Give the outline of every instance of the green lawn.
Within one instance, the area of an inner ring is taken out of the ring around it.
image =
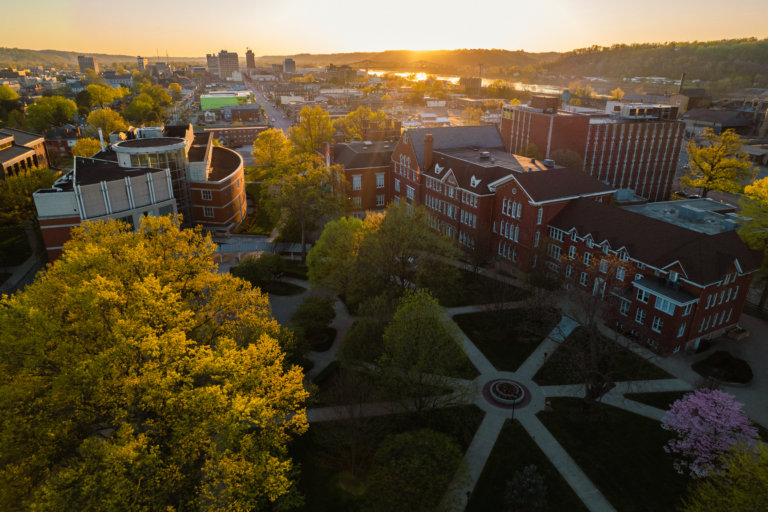
[[[555,385],[578,384],[582,382],[576,372],[570,371],[572,364],[570,348],[586,342],[585,331],[579,326],[554,353],[550,354],[546,362],[534,376],[534,381],[540,385]],[[616,345],[617,350],[613,357],[612,362],[615,381],[669,379],[674,377],[662,369],[627,349]],[[612,343],[608,339],[604,341]]]
[[[516,471],[522,470],[526,466],[532,464],[536,466],[539,472],[545,479],[547,503],[546,511],[553,512],[567,511],[571,512],[588,511],[585,506],[549,460],[517,421],[513,424],[507,422],[502,429],[473,493],[466,509],[467,512],[503,511],[503,499],[506,483]]]
[[[623,512],[670,512],[675,510],[690,481],[688,477],[678,474],[673,468],[673,456],[664,452],[663,445],[674,435],[662,429],[659,422],[621,409],[597,403],[591,413],[585,414],[582,410],[582,400],[575,398],[553,398],[551,402],[554,410],[548,413],[540,412],[537,416],[616,509]]]
[[[689,391],[671,391],[669,392],[647,393],[628,393],[624,395],[627,399],[636,401],[667,411],[672,403],[686,395]]]
[[[539,344],[557,324],[559,320],[559,316],[555,310],[534,311],[523,309],[491,311],[463,314],[454,316],[454,320],[464,332],[498,370],[503,371],[515,371],[526,360]]]
[[[297,486],[305,498],[305,505],[297,510],[317,512],[332,512],[361,511],[360,502],[365,490],[365,475],[372,455],[380,443],[389,435],[427,427],[444,433],[454,438],[464,452],[468,447],[484,415],[482,411],[473,405],[431,411],[421,417],[411,414],[399,414],[352,421],[321,422],[311,425],[308,433],[293,442],[290,449],[291,455],[301,468]],[[351,468],[355,468],[358,476],[350,476]],[[453,473],[457,468],[445,468],[445,471]]]
[[[501,282],[473,272],[462,269],[459,272],[459,280],[458,284],[447,289],[443,288],[437,288],[433,291],[440,304],[445,307],[454,307],[478,304],[486,304],[516,301],[525,298],[528,293],[524,290]]]

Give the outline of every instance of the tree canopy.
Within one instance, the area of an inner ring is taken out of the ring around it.
[[[254,149],[252,153],[255,165],[260,168],[261,174],[270,174],[276,171],[282,171],[286,169],[289,164],[293,151],[293,146],[281,129],[268,129],[260,132],[253,144]]]
[[[101,144],[99,140],[91,138],[85,137],[78,140],[72,148],[72,152],[73,156],[91,157],[92,156],[101,150]]]
[[[63,255],[22,292],[0,299],[0,509],[9,510],[263,510],[267,503],[291,498],[293,467],[286,451],[286,441],[307,429],[303,403],[307,397],[299,368],[287,366],[277,340],[280,327],[272,318],[267,298],[242,280],[218,272],[212,257],[215,244],[199,230],[181,230],[177,220],[168,216],[159,218],[145,217],[137,231],[116,220],[88,223],[73,230],[73,239],[65,245]]]
[[[58,96],[51,96],[38,99],[27,108],[27,114],[26,121],[31,129],[36,132],[41,133],[54,126],[58,126],[71,121],[77,112],[77,106],[74,101]]]
[[[102,108],[93,111],[88,115],[87,120],[89,127],[89,131],[95,136],[100,128],[104,137],[107,138],[109,134],[115,131],[123,131],[129,128],[123,117],[117,112],[109,108]]]
[[[8,222],[18,224],[36,220],[37,212],[34,204],[33,193],[38,189],[51,187],[57,178],[59,173],[48,168],[31,169],[30,171],[7,177],[0,181],[0,223]]]
[[[322,143],[333,141],[334,129],[330,119],[330,114],[317,105],[315,108],[305,107],[299,113],[299,124],[291,127],[289,131],[289,138],[300,152],[313,153],[321,148]]]
[[[11,100],[15,100],[19,98],[18,94],[12,89],[6,85],[0,85],[0,101]]]
[[[763,260],[760,275],[764,282],[768,276],[768,178],[762,178],[745,187],[744,196],[740,201],[742,219],[745,219],[739,231],[740,238],[753,249],[763,251]],[[761,311],[768,299],[768,283],[764,283],[759,305]]]
[[[346,140],[351,140],[355,138],[363,140],[365,135],[364,128],[367,124],[370,128],[382,127],[388,119],[387,115],[382,111],[372,112],[369,108],[361,106],[344,117],[334,120],[333,125],[334,129],[343,133]]]
[[[86,90],[89,96],[91,106],[103,107],[105,105],[110,104],[115,100],[123,97],[129,94],[129,90],[124,87],[113,88],[109,86],[94,84],[92,84],[87,86]]]
[[[741,141],[739,135],[732,130],[726,130],[717,136],[711,129],[706,128],[702,135],[703,142],[700,146],[694,139],[688,141],[686,148],[689,158],[690,171],[680,178],[681,185],[688,187],[702,189],[702,197],[707,197],[708,191],[715,190],[730,193],[741,193],[745,181],[754,177],[756,171],[746,155],[741,152]]]

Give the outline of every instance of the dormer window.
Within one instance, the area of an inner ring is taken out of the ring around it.
[[[470,182],[470,186],[473,188],[475,188],[480,184],[482,180],[473,175],[471,178]]]
[[[669,274],[668,278],[670,282],[675,283],[678,281],[679,274],[678,273],[674,271],[670,271]]]
[[[440,175],[440,174],[444,168],[439,165],[440,164],[435,164],[435,170],[434,168],[435,174]]]

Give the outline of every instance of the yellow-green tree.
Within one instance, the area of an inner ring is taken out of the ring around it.
[[[252,153],[255,165],[260,168],[261,174],[267,174],[277,170],[286,168],[290,160],[293,150],[293,146],[281,129],[267,129],[259,134],[253,145],[254,149]]]
[[[320,149],[323,143],[333,141],[334,129],[328,112],[318,106],[313,108],[305,107],[299,113],[299,124],[290,128],[289,133],[289,138],[300,152],[312,153]]]
[[[74,101],[58,96],[51,96],[38,99],[27,108],[27,115],[26,120],[32,130],[36,132],[43,132],[54,126],[57,126],[72,121],[74,116],[77,112],[77,106]]]
[[[112,103],[115,99],[125,95],[123,91],[127,93],[127,89],[121,87],[122,90],[114,89],[112,87],[95,84],[90,84],[86,89],[90,97],[91,105],[94,106],[103,107],[104,105]]]
[[[34,204],[33,193],[37,190],[43,188],[49,188],[59,176],[59,172],[46,168],[38,168],[12,176],[8,176],[0,181],[0,223],[10,223],[31,226],[37,218],[37,212]]]
[[[611,95],[611,99],[614,100],[621,101],[625,95],[625,93],[621,88],[617,88],[615,89],[610,91]]]
[[[364,137],[364,127],[366,124],[372,128],[380,127],[387,121],[388,117],[383,111],[372,112],[369,108],[361,106],[344,117],[338,119],[333,122],[333,126],[336,131],[342,132],[347,140],[355,138],[362,140]]]
[[[168,90],[170,91],[173,101],[179,101],[182,97],[182,88],[180,84],[176,83],[172,83],[168,86]]]
[[[763,309],[768,298],[768,251],[768,178],[764,178],[744,187],[744,196],[740,201],[742,217],[746,219],[739,230],[739,234],[743,241],[753,249],[761,251],[763,255],[763,261],[759,276],[764,285],[758,308]]]
[[[727,130],[718,135],[707,127],[702,134],[703,143],[699,144],[693,139],[688,141],[686,148],[689,158],[690,169],[680,180],[683,186],[700,189],[702,197],[707,197],[708,192],[713,190],[731,193],[740,193],[744,186],[744,182],[754,177],[755,171],[746,154],[741,152],[742,143],[740,137],[732,130]]]
[[[110,133],[114,131],[120,131],[127,130],[128,126],[123,118],[119,113],[108,108],[103,108],[92,111],[86,119],[89,126],[89,131],[93,134],[97,134],[100,128],[105,137]]]
[[[92,156],[101,150],[101,145],[100,141],[93,138],[84,137],[78,140],[72,148],[72,152],[73,156],[90,157]]]
[[[18,93],[6,85],[0,85],[0,101],[11,101],[19,99]]]
[[[214,243],[199,230],[181,230],[177,220],[168,216],[160,218],[145,217],[137,231],[118,221],[88,223],[73,230],[73,239],[65,245],[63,255],[22,292],[0,299],[0,503],[2,510],[263,510],[268,502],[294,499],[292,477],[295,470],[285,448],[289,438],[306,430],[302,373],[297,367],[287,367],[278,341],[279,325],[272,319],[267,298],[244,281],[218,272],[213,257]]]
[[[470,126],[475,125],[480,125],[483,112],[480,108],[468,107],[463,110],[462,115],[464,125]]]
[[[724,468],[705,479],[699,480],[690,490],[681,508],[682,512],[720,512],[743,511],[761,511],[768,510],[768,450],[764,444],[760,443],[754,447],[738,446],[726,454]]]

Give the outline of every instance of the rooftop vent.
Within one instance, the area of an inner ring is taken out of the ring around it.
[[[489,159],[490,157],[490,152],[488,151],[483,151],[481,152],[480,153],[480,159]]]
[[[543,163],[545,167],[549,168],[553,168],[555,165],[555,161],[552,159],[545,159],[541,162]]]
[[[678,214],[681,218],[692,221],[699,221],[703,220],[707,212],[701,209],[686,205],[681,205],[678,209]]]

